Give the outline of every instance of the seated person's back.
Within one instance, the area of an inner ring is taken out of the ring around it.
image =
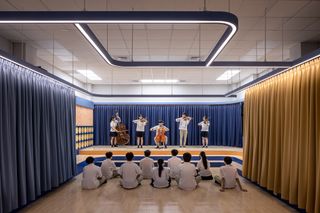
[[[142,172],[140,168],[136,163],[132,162],[132,160],[134,156],[132,152],[129,152],[126,154],[127,162],[123,163],[120,168],[119,171],[119,173],[121,177],[122,178],[120,182],[121,186],[128,189],[135,188],[140,184],[141,180],[141,176]]]
[[[84,189],[94,189],[98,188],[101,184],[105,182],[106,179],[102,175],[100,167],[94,165],[94,161],[93,157],[88,157],[86,160],[86,161],[88,165],[83,168],[83,172],[82,187]]]
[[[169,171],[170,169],[166,167],[163,167],[163,163],[164,163],[163,159],[159,159],[158,162],[158,167],[153,168],[152,176],[152,180],[151,185],[156,188],[166,188],[170,186],[170,182],[171,182],[169,174]]]
[[[176,178],[177,174],[177,172],[179,165],[181,165],[182,162],[180,158],[178,156],[177,158],[178,152],[178,150],[174,149],[172,150],[171,151],[172,157],[168,159],[168,166],[170,169],[170,177],[172,178]]]
[[[179,188],[186,190],[192,190],[196,188],[198,183],[197,179],[196,181],[197,172],[196,167],[191,163],[190,162],[191,158],[191,154],[189,153],[184,153],[183,157],[184,161],[179,167],[178,170],[178,174],[177,179]]]
[[[140,162],[140,164],[139,164],[142,171],[142,175],[144,179],[151,179],[152,177],[152,170],[154,166],[154,160],[149,157],[151,154],[150,150],[145,150],[144,155],[145,155],[145,159],[144,157]]]
[[[107,152],[106,155],[106,159],[102,162],[101,167],[101,169],[102,175],[108,179],[110,179],[114,177],[116,177],[117,173],[117,169],[114,162],[112,161],[112,157],[113,153],[111,152]]]
[[[197,168],[199,172],[200,177],[201,175],[202,180],[211,180],[213,179],[212,174],[210,168],[210,162],[208,162],[207,157],[204,151],[201,151],[200,154],[200,159],[197,164]]]
[[[225,183],[224,188],[228,189],[235,188],[237,183],[236,184],[236,179],[239,178],[238,173],[236,168],[231,165],[227,165],[220,167],[220,171],[221,177],[225,179]]]

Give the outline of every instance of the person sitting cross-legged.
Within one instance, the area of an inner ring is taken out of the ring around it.
[[[232,161],[232,158],[228,156],[224,158],[224,160],[225,166],[220,167],[220,171],[221,177],[220,176],[216,176],[214,177],[215,183],[221,186],[220,191],[224,193],[225,189],[232,189],[236,187],[236,184],[238,184],[241,191],[247,192],[247,190],[243,188],[240,182],[238,173],[236,168],[231,165]]]
[[[100,167],[94,165],[94,158],[90,156],[86,158],[87,167],[86,165],[83,169],[83,171],[82,188],[85,189],[95,189],[102,185],[102,184],[106,183],[106,177],[105,177],[102,175]]]
[[[127,152],[126,155],[127,162],[123,163],[120,168],[119,170],[119,174],[121,178],[120,183],[121,186],[126,189],[131,189],[135,188],[139,186],[143,178],[141,169],[140,168],[136,163],[132,162],[134,155],[132,152]]]

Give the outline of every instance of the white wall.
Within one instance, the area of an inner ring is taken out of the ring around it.
[[[161,94],[168,95],[199,95],[214,94],[223,95],[229,91],[229,85],[189,85],[183,84],[185,85],[92,85],[92,93],[103,94],[119,94],[117,95],[126,94],[151,95],[157,95]]]

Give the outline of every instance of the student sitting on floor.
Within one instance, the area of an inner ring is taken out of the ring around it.
[[[224,193],[225,189],[232,189],[236,187],[236,184],[238,184],[241,191],[242,191],[246,192],[247,190],[243,188],[240,182],[238,174],[237,169],[231,165],[232,161],[232,158],[227,156],[224,159],[225,166],[220,167],[220,171],[221,177],[217,176],[214,177],[215,181],[218,185],[221,185],[220,191]]]
[[[198,176],[196,168],[192,163],[190,163],[192,157],[190,153],[187,152],[183,154],[183,158],[184,162],[178,167],[178,174],[176,179],[178,184],[178,187],[184,190],[194,190],[197,186],[201,179],[201,178],[202,177]]]
[[[154,165],[154,161],[151,157],[150,159],[151,151],[149,150],[145,150],[144,153],[145,158],[143,158],[140,162],[140,164],[139,164],[142,171],[142,175],[144,179],[151,179],[152,177],[152,172]]]
[[[199,176],[200,175],[202,180],[212,180],[213,178],[210,168],[210,164],[207,160],[206,152],[202,151],[200,153],[200,159],[197,164],[197,168],[199,172]]]
[[[178,156],[177,158],[178,152],[178,150],[174,149],[172,149],[171,152],[172,157],[168,159],[168,166],[170,169],[170,177],[174,179],[175,179],[177,175],[177,171],[178,167],[182,162],[182,161]]]
[[[143,178],[141,174],[142,174],[142,172],[140,168],[136,163],[132,162],[134,155],[132,152],[127,152],[126,155],[127,162],[122,164],[119,170],[120,178],[121,176],[120,184],[123,188],[127,189],[131,189],[135,188],[139,186]]]
[[[157,188],[166,188],[170,187],[171,181],[169,174],[169,171],[170,169],[166,167],[163,167],[164,162],[163,159],[158,159],[158,167],[154,168],[153,167],[152,178],[151,186]]]
[[[106,183],[106,178],[102,175],[100,167],[94,165],[94,158],[90,156],[86,158],[86,162],[88,165],[83,168],[83,172],[82,187],[84,189],[95,189],[97,188],[104,183]]]
[[[105,157],[106,155],[106,159],[102,162],[101,169],[102,175],[108,179],[110,179],[118,176],[118,174],[117,169],[115,164],[112,160],[113,153],[111,152],[106,152]]]

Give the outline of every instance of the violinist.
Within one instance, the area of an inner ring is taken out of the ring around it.
[[[138,117],[138,119],[132,121],[136,124],[136,129],[137,145],[138,147],[136,148],[143,148],[143,143],[145,132],[145,126],[146,126],[148,122],[146,118],[145,118],[140,114]]]
[[[116,128],[118,123],[115,116],[112,116],[110,122],[110,141],[111,147],[117,147],[117,140],[116,138],[118,134],[118,130]]]
[[[180,147],[184,147],[186,146],[188,131],[188,126],[192,118],[187,115],[188,114],[184,112],[181,117],[177,118],[176,117],[176,122],[180,123],[179,124],[180,142]]]
[[[157,126],[152,127],[150,130],[151,131],[156,131],[156,137],[155,135],[154,140],[157,146],[156,147],[156,148],[160,148],[160,144],[164,144],[164,147],[167,148],[167,139],[166,132],[170,129],[165,126],[164,125],[164,121],[160,120]]]
[[[201,126],[201,130],[202,144],[202,148],[208,148],[208,134],[210,123],[208,119],[208,116],[203,116],[203,121],[199,123],[198,122],[198,126]]]

